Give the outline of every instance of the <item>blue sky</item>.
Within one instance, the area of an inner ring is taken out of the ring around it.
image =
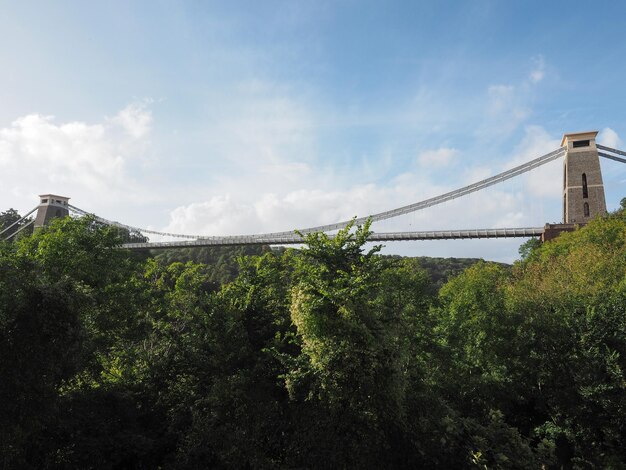
[[[621,2],[583,2],[479,1],[415,1],[112,2],[0,2],[0,190],[5,206],[26,210],[37,204],[36,194],[49,191],[69,196],[78,207],[134,225],[207,235],[273,231],[336,221],[402,205],[458,187],[556,148],[563,132],[598,129],[605,144],[621,145],[626,132],[623,21],[626,5]],[[560,162],[528,178],[471,198],[385,225],[384,230],[542,225],[560,218]],[[504,261],[514,258],[519,240],[492,242],[404,243],[387,249],[401,254],[443,256],[477,256]],[[613,209],[624,195],[625,165],[603,162],[608,206]]]

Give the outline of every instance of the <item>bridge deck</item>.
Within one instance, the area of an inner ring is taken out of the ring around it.
[[[544,227],[529,227],[525,228],[505,228],[433,231],[401,232],[372,233],[368,240],[374,242],[412,240],[474,239],[489,238],[503,238],[540,236],[544,232]],[[121,246],[127,249],[159,249],[193,247],[251,245],[265,244],[274,245],[303,244],[303,238],[299,235],[295,233],[288,236],[252,236],[211,237],[180,241],[164,242],[130,243]],[[332,233],[329,237],[333,237]]]

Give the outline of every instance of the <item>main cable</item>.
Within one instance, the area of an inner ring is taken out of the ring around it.
[[[40,207],[36,205],[36,207],[16,221],[1,231],[0,230],[0,235],[1,235],[8,231],[9,229],[23,221]]]
[[[624,151],[605,146],[604,146],[600,144],[596,144],[596,148],[603,150],[620,155],[625,156],[626,156],[626,152]],[[601,155],[606,157],[606,153]],[[621,159],[617,161],[622,161]]]
[[[560,157],[567,151],[564,147],[556,150],[523,164],[488,178],[450,192],[408,205],[368,216],[335,223],[296,230],[259,234],[229,236],[233,239],[255,237],[273,237],[288,236],[297,233],[304,234],[314,232],[324,232],[342,229],[351,223],[359,225],[364,223],[368,220],[375,222],[395,217],[420,210],[440,204],[502,182],[550,162]],[[221,239],[224,237],[178,234],[143,229],[112,221],[91,214],[97,221],[129,230],[162,236],[192,239]],[[69,208],[86,216],[89,213],[70,204]]]
[[[598,155],[603,157],[609,159],[623,163],[626,163],[626,159],[621,158],[614,155],[607,154],[602,152],[598,152]]]
[[[7,241],[15,236],[20,233],[20,232],[34,223],[34,220],[30,220],[28,223],[22,226],[16,231],[5,238],[3,241]]]

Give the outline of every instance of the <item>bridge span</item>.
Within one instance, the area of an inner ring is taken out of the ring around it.
[[[68,203],[70,198],[49,194],[41,196],[40,204],[20,219],[0,232],[0,239],[9,239],[33,223],[37,228],[46,225],[51,219],[72,214],[79,216],[91,215],[99,223],[117,227],[137,233],[155,235],[178,240],[123,244],[123,248],[135,250],[214,246],[270,244],[276,245],[303,244],[307,233],[330,232],[327,236],[333,238],[335,230],[340,230],[351,224],[359,225],[368,221],[375,222],[394,218],[435,206],[489,187],[525,173],[563,156],[563,221],[559,224],[548,224],[544,227],[468,229],[462,230],[373,232],[368,240],[374,242],[385,242],[407,240],[432,240],[528,237],[541,236],[543,242],[552,239],[560,233],[573,230],[598,216],[606,213],[606,203],[599,157],[625,163],[626,152],[601,145],[596,143],[597,131],[568,134],[564,135],[560,148],[520,165],[459,189],[407,205],[364,217],[294,230],[270,233],[261,233],[248,235],[214,236],[168,233],[131,226],[99,217]],[[37,210],[35,219],[27,218]],[[8,232],[14,225],[20,229]]]
[[[467,239],[502,238],[541,236],[545,229],[541,227],[523,228],[477,229],[459,230],[425,231],[372,233],[367,239],[371,242],[422,240]],[[257,244],[278,245],[303,244],[305,236],[295,234],[287,236],[259,236],[211,237],[180,241],[164,242],[130,243],[122,245],[123,248],[132,249],[160,249],[216,246],[259,245]],[[329,233],[328,237],[332,239],[335,235]]]

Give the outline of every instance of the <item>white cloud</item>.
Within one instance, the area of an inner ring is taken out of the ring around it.
[[[536,69],[538,70],[532,70],[529,77],[531,82],[533,83],[537,83],[543,80],[545,73],[543,70]]]
[[[537,86],[545,77],[546,64],[544,57],[540,55],[532,58],[533,67],[528,76],[523,78],[512,84],[493,84],[488,87],[485,107],[486,113],[486,119],[484,123],[479,129],[479,135],[487,136],[491,139],[509,135],[527,122],[532,113],[532,103],[535,97]]]
[[[417,158],[418,162],[421,166],[428,167],[432,166],[439,167],[444,167],[450,164],[458,153],[457,149],[445,147],[442,147],[436,150],[429,150],[420,153]]]
[[[499,134],[507,135],[517,128],[530,116],[531,112],[528,103],[528,90],[524,87],[518,87],[511,85],[501,85],[489,85],[487,92],[487,120],[483,126],[482,133],[486,135],[496,136]]]
[[[60,123],[52,116],[32,114],[18,118],[7,127],[0,128],[0,187],[21,198],[35,202],[34,195],[49,192],[80,198],[86,209],[101,207],[100,203],[117,201],[133,197],[139,189],[129,176],[127,166],[138,154],[138,150],[143,147],[148,133],[151,114],[148,109],[130,105],[112,119],[106,119],[101,123],[70,122]]]
[[[489,111],[494,114],[497,114],[509,110],[515,98],[515,87],[511,85],[492,85],[488,87],[489,107]]]
[[[604,128],[599,134],[597,138],[597,142],[601,144],[615,149],[619,149],[622,145],[622,141],[617,133],[613,129],[609,128]]]
[[[314,158],[313,151],[313,119],[310,112],[300,100],[287,96],[270,86],[255,82],[254,86],[243,87],[239,99],[233,99],[228,109],[220,113],[217,125],[206,130],[216,152],[245,171],[255,170],[269,164],[278,165],[282,164],[299,165]]]
[[[525,188],[529,198],[541,198],[560,199],[562,194],[562,158],[530,171],[523,176],[516,178],[522,178],[525,182]],[[511,168],[522,164],[546,154],[560,147],[560,140],[549,135],[547,131],[540,126],[532,125],[525,128],[524,136],[518,145],[515,147],[512,158],[507,162],[506,167]]]
[[[474,167],[463,170],[463,184],[468,185],[480,181],[489,177],[493,175],[494,173],[493,169],[485,166],[472,166]]]
[[[136,139],[140,139],[147,136],[151,130],[152,118],[152,114],[147,107],[150,101],[146,101],[139,103],[132,103],[123,109],[114,117],[109,121],[114,125],[119,125],[127,134]]]
[[[170,223],[167,230],[174,232],[178,231],[191,234],[233,234],[248,222],[255,223],[254,208],[239,201],[235,201],[229,194],[223,196],[212,198],[208,201],[192,204],[174,209],[170,214]]]
[[[534,66],[529,75],[529,79],[532,84],[535,84],[540,82],[544,79],[545,75],[545,61],[544,57],[540,55],[533,58]]]
[[[346,220],[356,215],[360,216],[388,208],[385,203],[389,203],[391,194],[387,188],[367,185],[332,191],[309,189],[296,190],[281,194],[270,191],[256,195],[254,199],[241,194],[212,198],[207,201],[179,207],[172,211],[166,231],[178,233],[197,233],[205,235],[228,235],[262,233],[290,230]]]

